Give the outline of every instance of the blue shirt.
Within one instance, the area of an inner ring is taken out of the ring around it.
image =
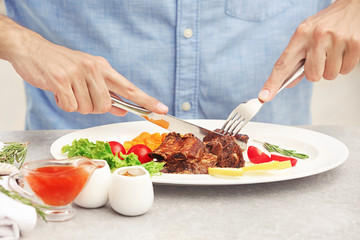
[[[5,0],[8,16],[24,26],[37,32],[50,41],[66,47],[106,58],[113,68],[148,94],[158,99],[169,107],[169,114],[185,119],[225,119],[236,106],[244,101],[255,97],[270,74],[273,66],[287,45],[290,38],[297,27],[302,21],[330,4],[331,0],[180,0],[133,0],[129,1],[119,0]],[[124,121],[142,120],[130,113],[121,118],[108,113],[83,115],[76,112],[70,113],[64,111],[56,105],[53,94],[36,88],[24,83],[27,99],[26,129],[77,129]],[[289,125],[311,124],[310,106],[312,90],[310,81],[303,81],[295,87],[283,91],[271,102],[266,104],[253,120]]]

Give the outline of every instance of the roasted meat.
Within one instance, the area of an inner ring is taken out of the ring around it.
[[[243,167],[245,162],[244,161],[242,153],[242,149],[240,147],[236,142],[235,137],[229,135],[225,135],[220,137],[214,134],[210,134],[205,137],[204,140],[207,152],[212,153],[218,157],[217,167],[229,167],[236,168]]]
[[[160,161],[162,160],[171,161],[179,161],[183,160],[196,158],[197,159],[201,158],[204,152],[204,144],[201,140],[197,138],[192,134],[186,134],[182,137],[179,133],[171,132],[165,138],[161,145],[151,153],[151,157],[155,158]]]
[[[208,172],[208,168],[211,167],[216,167],[217,161],[217,156],[214,155],[209,153],[204,153],[200,159],[187,159],[183,161],[164,161],[166,162],[164,170],[161,172],[167,173],[188,174],[207,174]]]
[[[173,173],[198,174],[208,174],[208,167],[243,167],[244,165],[242,150],[236,141],[235,137],[229,135],[221,136],[214,134],[207,135],[202,141],[190,133],[183,136],[177,133],[173,132],[168,134],[160,146],[149,154],[153,158],[165,162],[164,168],[164,172]],[[247,138],[244,136],[245,141],[247,142]]]
[[[245,134],[236,134],[238,135],[234,136],[237,141],[237,142],[242,150],[243,151],[245,151],[247,147],[247,143],[249,138],[249,136]],[[204,139],[204,141],[209,141],[211,139],[218,137],[218,135],[211,133],[209,133]],[[219,133],[221,132],[221,129],[217,129],[213,131]],[[227,134],[227,135],[231,136],[228,134]]]

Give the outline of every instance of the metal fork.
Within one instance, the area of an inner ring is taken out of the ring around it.
[[[220,133],[225,134],[229,133],[231,135],[236,136],[240,131],[260,110],[264,103],[257,98],[255,98],[242,103],[235,108],[231,113],[222,127]],[[277,94],[293,82],[304,73],[304,64],[305,60],[301,60],[297,65],[294,70],[284,82],[283,84],[277,92]]]

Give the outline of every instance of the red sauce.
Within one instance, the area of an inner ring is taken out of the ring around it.
[[[26,178],[29,185],[34,192],[45,204],[53,206],[63,206],[68,204],[72,202],[77,196],[80,192],[84,186],[89,176],[89,172],[85,169],[80,167],[68,166],[47,166],[45,167],[41,167],[33,170]]]

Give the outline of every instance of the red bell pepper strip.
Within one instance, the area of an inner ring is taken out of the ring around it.
[[[275,154],[271,154],[270,159],[274,161],[280,161],[278,162],[286,161],[290,161],[293,168],[296,165],[298,160],[295,158],[290,157],[286,156],[283,156]]]

